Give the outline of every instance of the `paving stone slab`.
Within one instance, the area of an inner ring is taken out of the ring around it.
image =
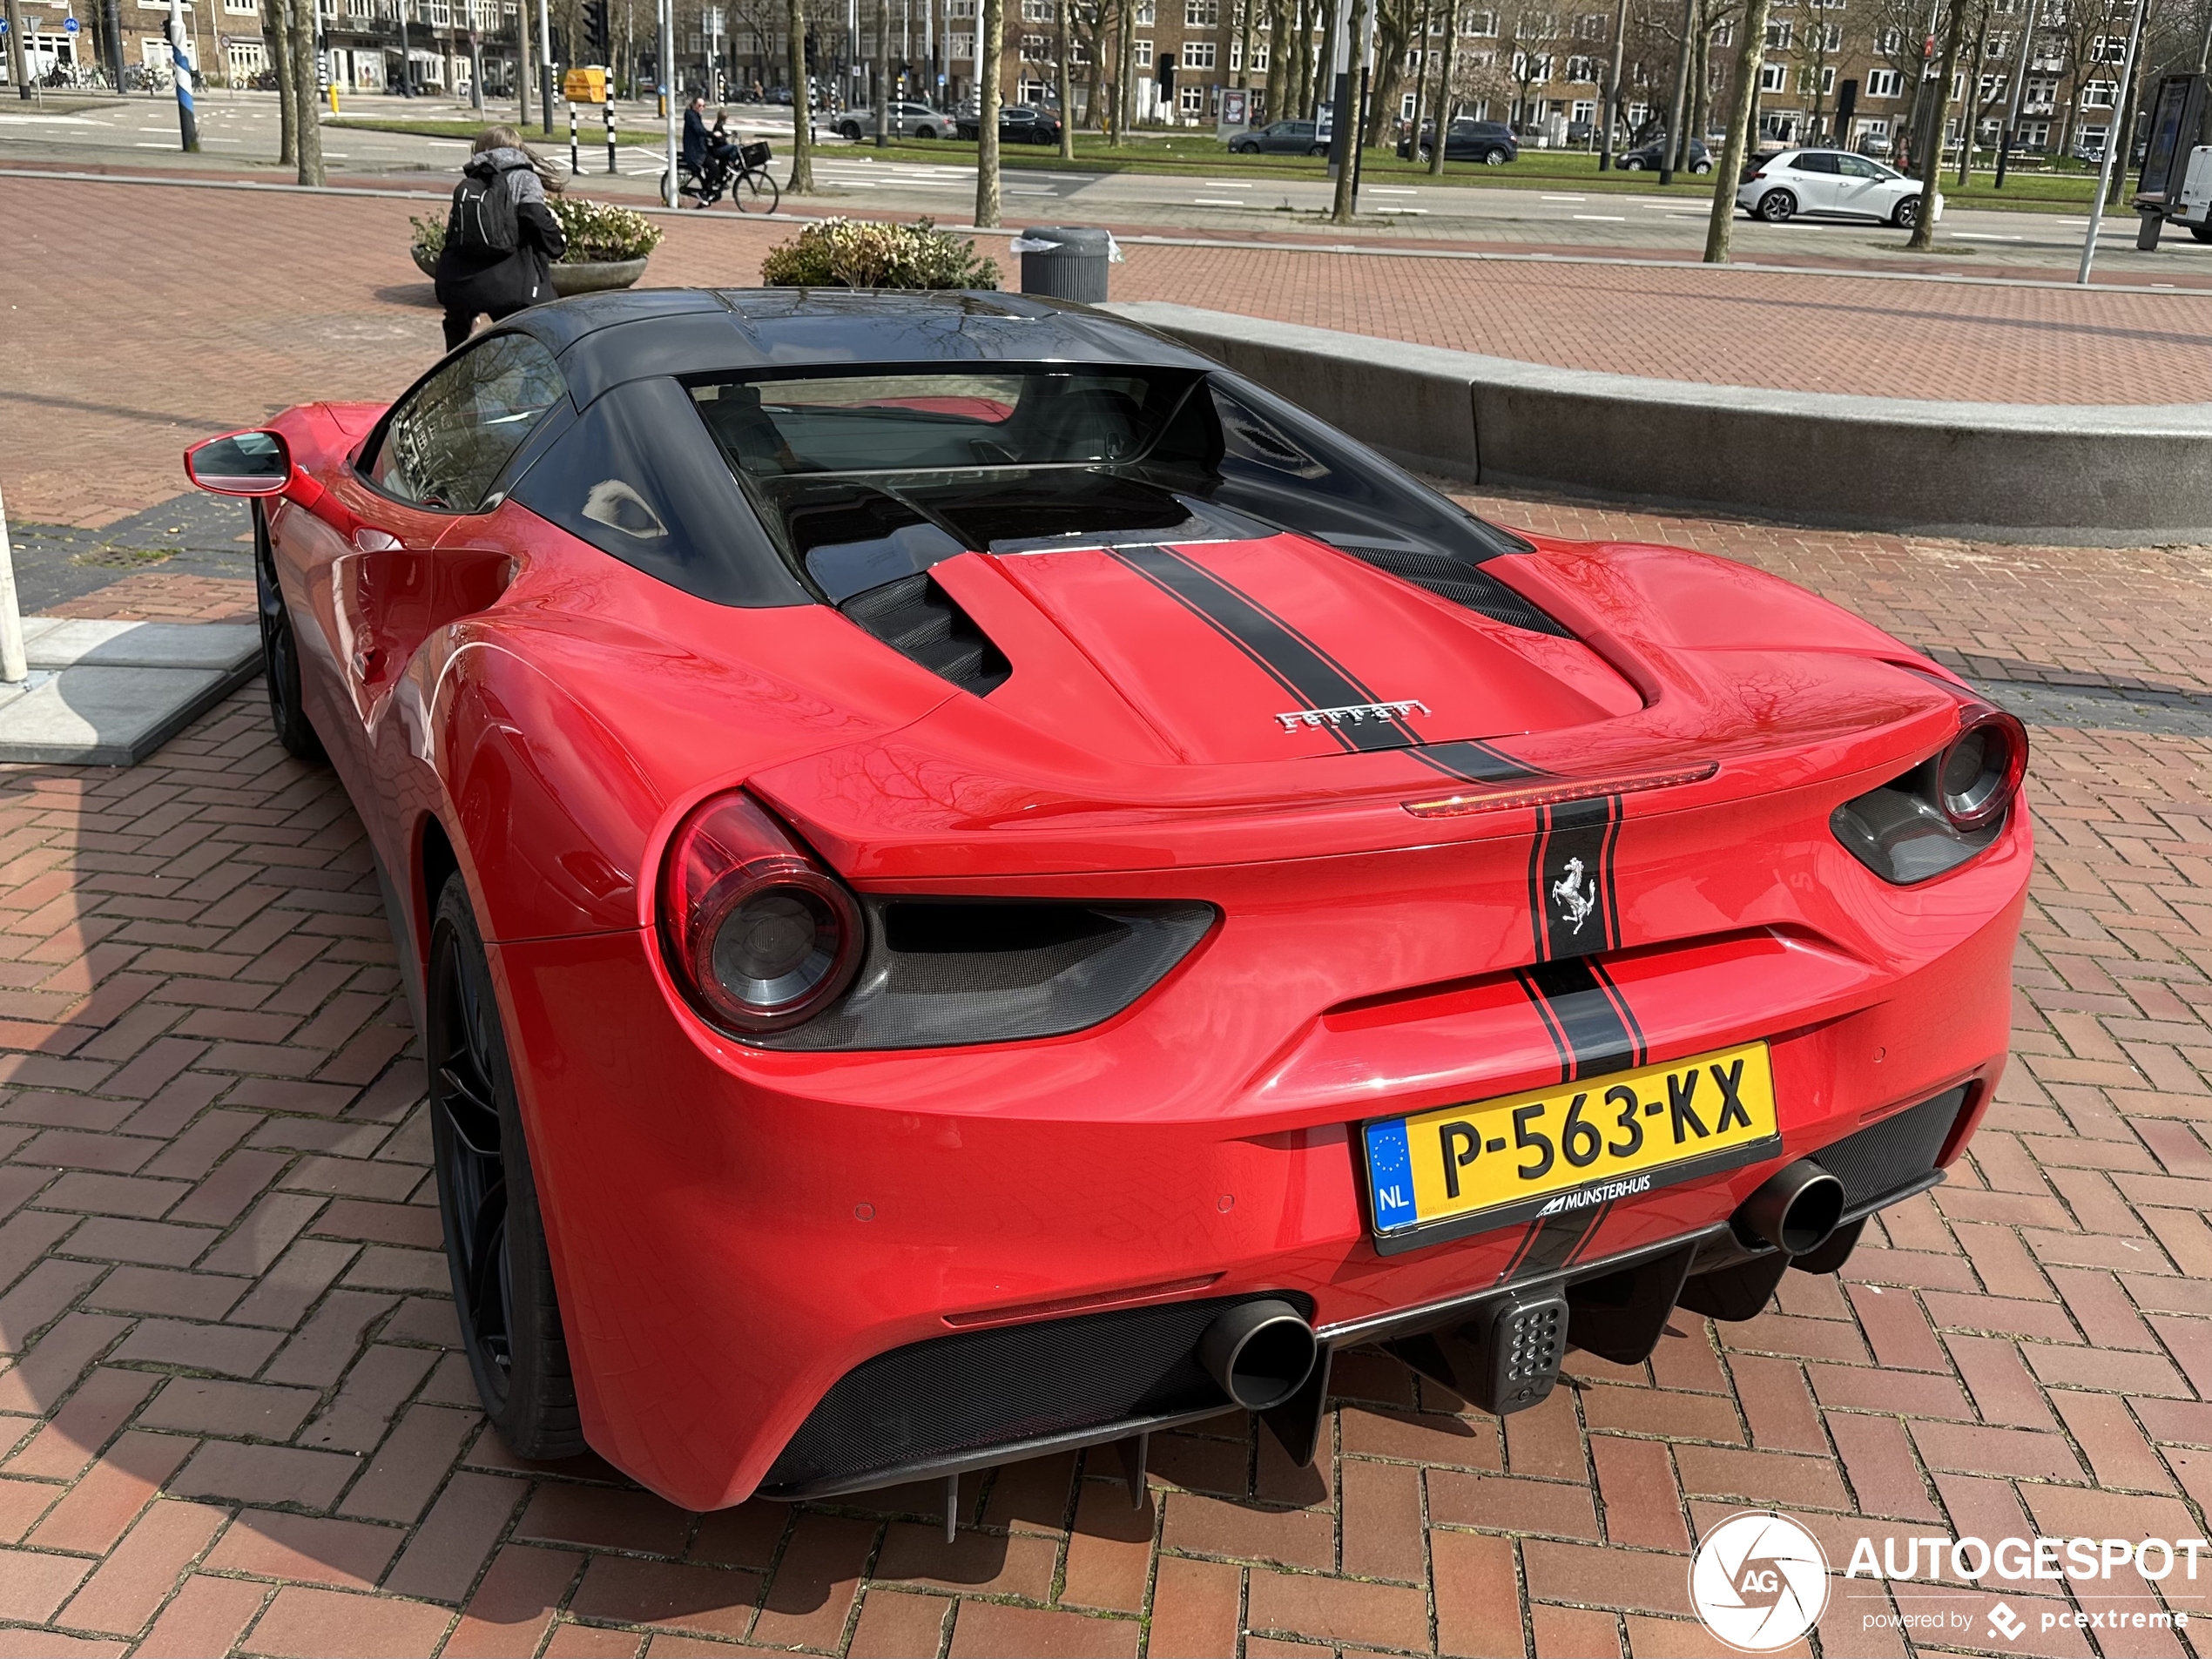
[[[26,656],[31,668],[57,670],[80,666],[125,668],[191,668],[231,672],[254,663],[260,650],[259,630],[254,624],[109,621],[76,618],[30,617],[24,619]]]
[[[0,762],[132,765],[142,759],[260,669],[258,630],[251,624],[161,623],[32,617],[23,619],[30,675],[23,686],[0,686]]]

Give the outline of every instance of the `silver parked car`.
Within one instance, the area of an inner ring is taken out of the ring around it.
[[[887,131],[892,138],[933,140],[950,133],[953,124],[949,117],[923,103],[895,101],[890,105]],[[854,107],[841,113],[834,130],[846,139],[856,141],[873,136],[877,131],[876,114],[873,107]]]

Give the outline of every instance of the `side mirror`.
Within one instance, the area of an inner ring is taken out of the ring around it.
[[[210,492],[237,496],[271,496],[281,493],[291,479],[292,466],[287,444],[282,436],[270,430],[240,432],[207,441],[186,449],[184,459],[187,476],[193,484]]]

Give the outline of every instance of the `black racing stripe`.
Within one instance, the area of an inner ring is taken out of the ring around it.
[[[1544,1223],[1540,1219],[1527,1224],[1507,1263],[1499,1274],[1497,1282],[1503,1283],[1517,1275],[1524,1260],[1543,1230]]]
[[[1315,705],[1309,691],[1291,678],[1250,639],[1224,621],[1216,607],[1202,602],[1201,593],[1191,590],[1197,584],[1172,578],[1180,567],[1167,560],[1161,549],[1134,545],[1103,550],[1122,562],[1218,632],[1293,698],[1303,699],[1305,706],[1332,706],[1327,703]],[[1354,748],[1350,733],[1332,726],[1325,728],[1346,752]]]
[[[1213,625],[1308,709],[1368,705],[1379,700],[1372,691],[1300,633],[1247,596],[1170,549],[1155,546],[1124,546],[1109,551]],[[1406,749],[1419,744],[1419,735],[1401,721],[1363,722],[1328,728],[1348,750],[1379,751]]]
[[[1642,1065],[1649,1060],[1649,1046],[1625,992],[1611,977],[1603,962],[1595,959],[1586,959],[1592,974],[1607,993],[1629,1029],[1633,1046],[1632,1064]]]
[[[1642,1046],[1640,1034],[1633,1029],[1624,1014],[1625,1001],[1616,1003],[1617,988],[1600,980],[1591,963],[1579,957],[1535,964],[1517,971],[1517,978],[1549,1026],[1554,1027],[1568,1049],[1568,1081],[1600,1075],[1633,1064]]]
[[[1507,1278],[1519,1280],[1554,1271],[1568,1264],[1594,1229],[1604,1209],[1602,1205],[1551,1217],[1536,1224],[1536,1237],[1527,1244],[1507,1272]]]
[[[1478,782],[1497,782],[1551,776],[1548,772],[1508,756],[1480,740],[1447,740],[1426,745],[1411,752],[1411,757],[1455,780]]]
[[[1540,961],[1596,954],[1619,943],[1614,853],[1621,805],[1619,796],[1603,796],[1540,808],[1530,870],[1532,929]]]
[[[1591,1217],[1589,1224],[1568,1258],[1567,1264],[1571,1265],[1582,1258],[1593,1246],[1606,1217],[1616,1200],[1606,1198],[1595,1210]]]

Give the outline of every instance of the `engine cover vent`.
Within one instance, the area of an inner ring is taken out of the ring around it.
[[[839,609],[852,621],[914,662],[979,697],[987,695],[1010,677],[1010,663],[933,577],[924,571],[852,596]]]
[[[1333,543],[1339,550],[1446,599],[1509,626],[1561,637],[1572,637],[1569,631],[1524,596],[1472,564],[1435,553],[1365,543]]]

